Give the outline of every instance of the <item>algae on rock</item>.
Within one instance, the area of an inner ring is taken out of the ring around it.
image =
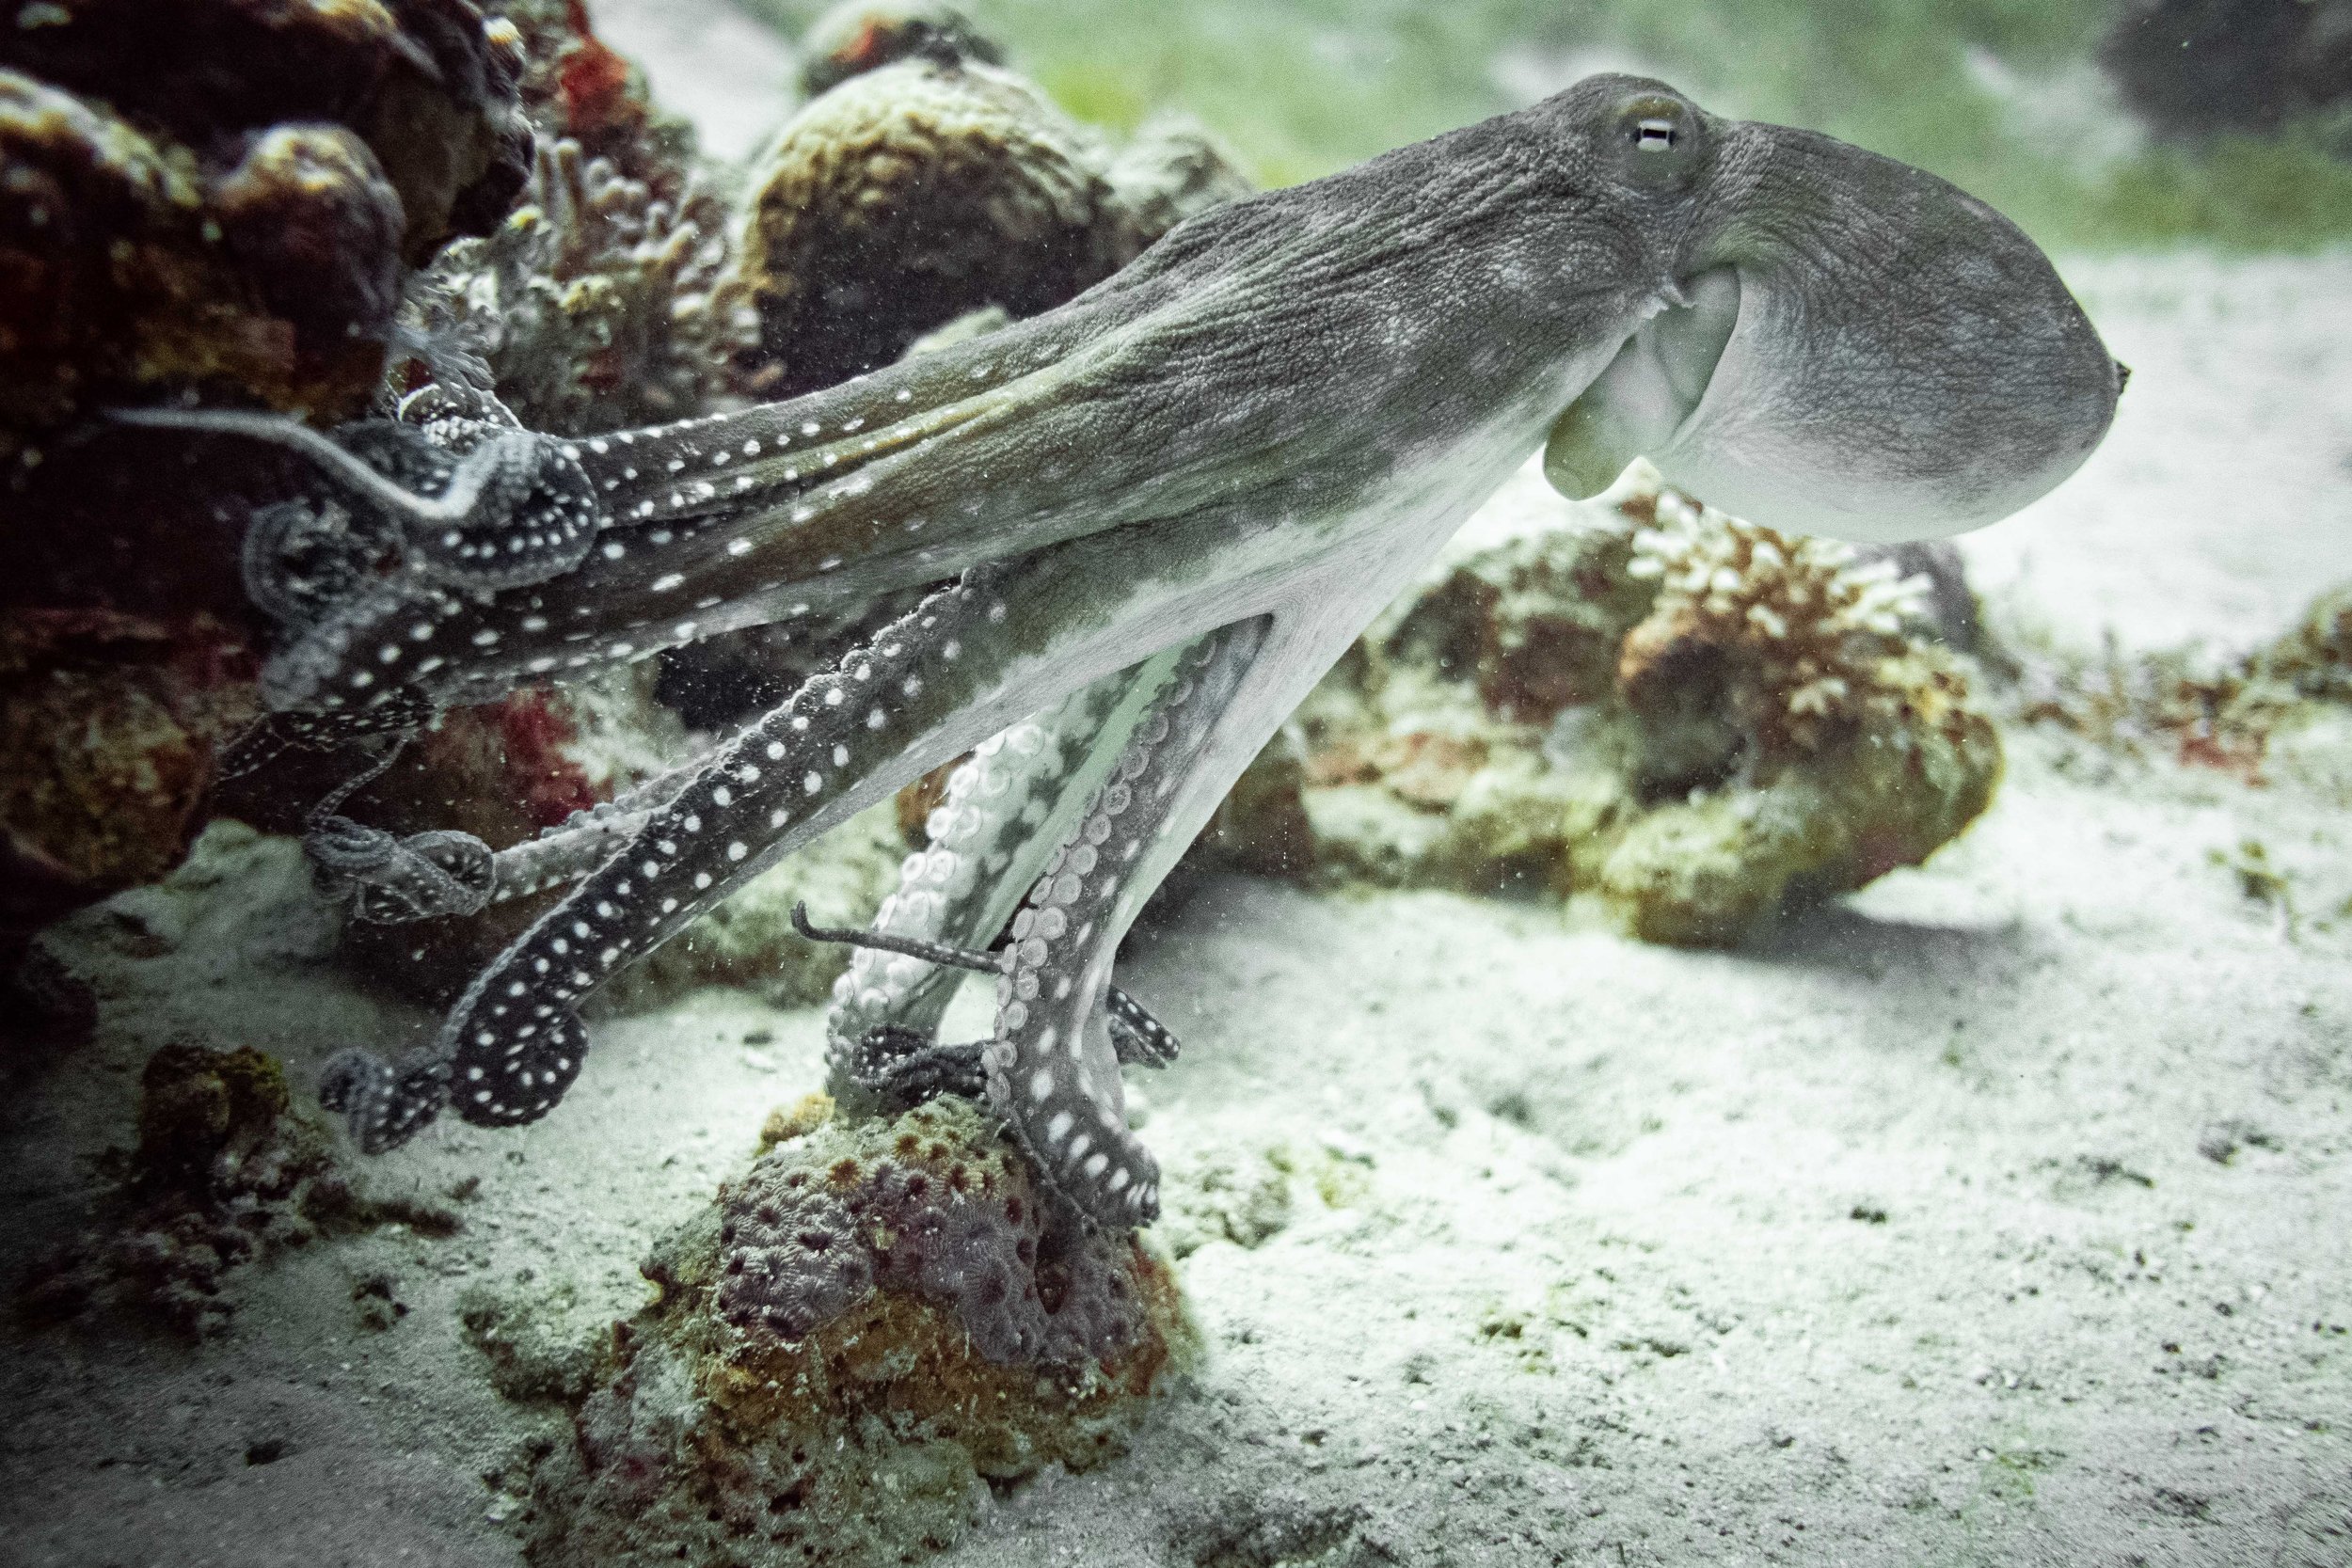
[[[1077,1470],[1116,1455],[1151,1398],[1195,1350],[1168,1265],[1137,1236],[1089,1230],[1041,1188],[1003,1130],[972,1104],[948,1099],[888,1119],[846,1124],[806,1113],[708,1208],[662,1243],[645,1268],[660,1297],[619,1331],[616,1370],[578,1405],[574,1444],[550,1456],[536,1477],[533,1560],[543,1564],[764,1563],[781,1560],[881,1564],[951,1544],[988,1502],[988,1486],[1057,1465]]]

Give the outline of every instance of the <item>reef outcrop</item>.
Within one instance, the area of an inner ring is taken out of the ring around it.
[[[177,1041],[152,1053],[140,1073],[135,1147],[109,1155],[103,1174],[109,1184],[90,1226],[39,1256],[15,1285],[17,1315],[31,1325],[47,1325],[95,1312],[117,1312],[181,1338],[195,1340],[227,1331],[235,1307],[230,1277],[239,1268],[328,1233],[399,1222],[427,1235],[449,1235],[459,1227],[453,1212],[410,1199],[363,1196],[339,1171],[323,1125],[293,1109],[280,1063],[250,1046],[220,1051]]]
[[[1294,729],[1255,763],[1207,841],[1206,854],[1250,868],[1325,879],[1552,895],[1586,900],[1644,939],[1688,945],[1736,942],[1779,911],[1851,891],[1897,866],[1920,863],[1986,809],[2002,768],[1999,739],[1955,657],[1933,641],[1925,583],[1824,541],[1798,541],[1703,509],[1638,468],[1599,504],[1558,507],[1552,525],[1466,557],[1386,615],[1308,700]]]
[[[573,1446],[544,1462],[535,1483],[532,1560],[543,1564],[764,1563],[786,1558],[877,1564],[953,1543],[987,1498],[987,1486],[1057,1465],[1078,1470],[1118,1453],[1145,1404],[1194,1351],[1168,1266],[1136,1236],[1090,1230],[1039,1185],[1002,1129],[966,1102],[944,1100],[887,1120],[847,1124],[805,1106],[777,1129],[785,1138],[720,1192],[716,1204],[670,1238],[644,1269],[660,1299],[619,1330],[613,1371],[576,1407]]]
[[[199,0],[162,8],[121,0],[66,0],[23,8],[0,40],[0,542],[12,566],[0,594],[0,726],[17,761],[0,802],[11,882],[0,950],[75,906],[168,869],[192,839],[224,744],[256,709],[251,682],[265,626],[245,594],[237,562],[253,495],[288,494],[293,473],[280,456],[230,442],[164,442],[92,424],[103,408],[183,396],[331,420],[363,412],[392,359],[412,272],[453,236],[490,230],[525,183],[532,136],[517,90],[525,60],[517,30],[459,0],[360,0],[354,4]]]
[[[274,4],[208,0],[160,8],[121,0],[74,0],[23,8],[0,43],[0,437],[18,465],[39,448],[29,433],[55,428],[105,401],[187,388],[330,418],[363,405],[380,372],[405,275],[456,233],[482,232],[500,218],[524,182],[531,134],[518,103],[519,38],[461,0]]]

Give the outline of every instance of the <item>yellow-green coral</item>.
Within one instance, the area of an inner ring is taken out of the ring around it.
[[[1614,706],[1590,736],[1568,820],[1565,887],[1597,894],[1609,911],[1645,939],[1683,944],[1733,942],[1775,910],[1852,891],[1897,866],[1920,863],[1989,805],[2002,759],[1991,721],[1970,704],[1965,678],[1947,654],[1904,630],[1919,612],[1918,593],[1882,563],[1857,564],[1846,546],[1800,540],[1696,508],[1667,491],[1657,501],[1658,527],[1637,534],[1630,572],[1659,581],[1658,598],[1622,642]]]

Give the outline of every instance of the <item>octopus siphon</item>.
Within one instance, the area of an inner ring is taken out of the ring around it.
[[[445,1109],[487,1127],[529,1123],[553,1109],[582,1067],[582,998],[780,858],[946,760],[973,752],[837,989],[829,1031],[836,1084],[891,1100],[950,1089],[984,1097],[1054,1186],[1096,1224],[1131,1227],[1157,1213],[1157,1166],[1127,1125],[1120,1066],[1167,1060],[1175,1041],[1109,981],[1114,953],[1140,907],[1280,720],[1467,515],[1539,447],[1555,485],[1586,495],[1645,454],[1677,486],[1769,527],[1876,541],[1938,536],[1997,520],[2058,483],[2102,439],[2125,377],[2040,250],[1997,213],[1933,176],[1811,132],[1713,117],[1661,82],[1604,74],[1535,104],[1315,181],[1202,212],[1073,302],[993,333],[785,403],[598,436],[562,438],[519,429],[487,391],[427,387],[388,418],[319,434],[282,419],[221,410],[133,409],[119,419],[274,440],[314,461],[316,494],[261,512],[246,544],[247,583],[284,628],[262,686],[278,734],[314,738],[396,733],[437,713],[751,625],[846,611],[912,588],[929,596],[705,757],[507,851],[447,832],[403,840],[329,814],[318,818],[313,856],[365,918],[423,919],[562,884],[568,890],[470,984],[433,1043],[400,1062],[348,1051],[330,1063],[321,1094],[372,1152],[404,1142]],[[993,1036],[972,1045],[935,1041],[958,962],[998,973]]]

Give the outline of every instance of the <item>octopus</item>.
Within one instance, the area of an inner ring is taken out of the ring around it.
[[[397,1061],[348,1051],[329,1064],[321,1094],[371,1152],[406,1141],[445,1109],[484,1127],[530,1123],[557,1106],[590,1049],[579,1007],[600,985],[786,855],[946,761],[972,752],[837,988],[829,1030],[836,1083],[888,1100],[947,1090],[982,1096],[1057,1190],[1096,1225],[1133,1227],[1156,1216],[1158,1167],[1127,1123],[1121,1067],[1167,1061],[1176,1042],[1110,979],[1121,936],[1233,780],[1316,679],[1480,501],[1538,448],[1555,484],[1581,494],[1645,454],[1677,485],[1775,529],[1878,541],[1939,537],[2005,516],[2071,474],[2104,436],[2125,376],[2041,251],[1994,211],[1928,173],[1810,132],[1711,116],[1662,82],[1603,74],[1540,103],[1318,180],[1200,213],[1067,306],[791,401],[606,436],[563,438],[519,429],[487,392],[426,388],[389,418],[319,434],[273,417],[199,408],[125,411],[121,419],[278,441],[314,460],[316,494],[261,513],[246,546],[248,583],[284,628],[262,689],[283,736],[397,734],[434,714],[748,626],[847,612],[898,592],[927,596],[707,755],[506,851],[449,832],[402,841],[326,810],[311,837],[322,874],[367,919],[429,918],[560,885],[562,896],[469,985],[432,1043]],[[993,1034],[962,1045],[935,1038],[958,971],[996,973]]]

